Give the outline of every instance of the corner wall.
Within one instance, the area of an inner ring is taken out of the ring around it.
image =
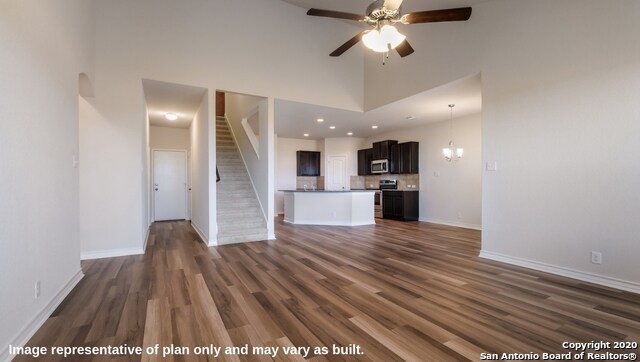
[[[0,285],[2,289],[0,296],[0,361],[9,359],[7,345],[21,346],[31,337],[82,276],[80,264],[79,209],[79,168],[74,167],[74,158],[79,162],[78,167],[84,167],[83,155],[79,153],[79,73],[85,73],[93,80],[94,9],[91,1],[75,0],[60,2],[45,2],[33,0],[0,1],[0,115]],[[40,296],[35,298],[35,283],[40,280]]]
[[[470,21],[458,24],[431,24],[422,32],[418,26],[405,28],[416,52],[403,61],[393,58],[383,69],[373,57],[366,56],[366,107],[373,107],[469,74],[482,72],[483,117],[482,124],[483,164],[497,162],[497,171],[483,170],[482,213],[482,256],[594,282],[640,292],[640,271],[636,259],[640,252],[638,215],[640,202],[640,155],[637,151],[637,141],[640,137],[640,48],[638,44],[640,1],[622,0],[611,3],[594,0],[531,1],[495,0],[474,5]],[[591,264],[590,251],[603,252],[603,265]]]
[[[209,92],[205,92],[197,112],[189,129],[191,142],[191,190],[190,194],[191,210],[191,222],[194,227],[204,242],[208,244],[211,240],[215,241],[215,233],[213,238],[211,237],[210,212],[210,190],[209,177],[210,171],[209,142],[210,123]],[[215,201],[212,206],[215,210]],[[213,226],[215,231],[215,223]]]

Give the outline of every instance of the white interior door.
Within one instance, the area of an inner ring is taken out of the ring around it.
[[[154,196],[154,218],[156,221],[169,220],[177,220],[186,219],[186,201],[187,197],[186,192],[186,151],[167,151],[153,150],[153,172],[154,178],[153,182]]]
[[[329,156],[327,160],[327,170],[326,174],[327,178],[327,190],[342,190],[346,189],[346,156]]]

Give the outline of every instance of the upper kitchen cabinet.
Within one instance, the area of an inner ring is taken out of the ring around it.
[[[358,175],[361,176],[371,175],[371,162],[373,159],[373,148],[358,150]]]
[[[297,151],[297,176],[320,176],[320,152],[314,151]]]
[[[373,143],[373,160],[390,159],[390,152],[392,146],[398,144],[398,141],[394,140],[386,140],[382,141]]]
[[[392,146],[390,152],[390,172],[397,174],[410,174],[419,173],[419,143],[411,141],[398,144]]]

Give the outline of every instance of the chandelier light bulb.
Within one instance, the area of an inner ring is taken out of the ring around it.
[[[447,161],[450,161],[452,158],[452,149],[450,148],[443,148],[443,155]]]

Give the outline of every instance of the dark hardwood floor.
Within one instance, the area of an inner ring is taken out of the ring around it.
[[[376,226],[347,227],[295,226],[284,224],[280,218],[276,223],[277,240],[224,246],[209,249],[200,242],[188,222],[166,222],[153,224],[145,255],[96,260],[83,262],[84,278],[31,340],[29,346],[161,346],[189,347],[190,355],[172,355],[165,359],[178,361],[215,360],[212,356],[194,356],[195,347],[210,346],[252,346],[280,347],[274,361],[305,360],[301,356],[283,354],[283,347],[312,347],[306,360],[419,361],[444,361],[479,360],[482,353],[566,353],[571,351],[562,347],[563,342],[619,341],[640,342],[640,295],[621,291],[478,258],[480,233],[476,231],[416,222],[408,223],[380,220]],[[75,356],[71,360],[161,360],[161,356],[143,354],[123,357]],[[219,360],[273,360],[267,355],[221,355]],[[313,347],[330,347],[327,355],[314,355]],[[347,347],[342,355],[333,355],[333,345]],[[47,356],[44,360],[58,360],[62,358]],[[24,356],[18,356],[15,361],[29,360]]]

